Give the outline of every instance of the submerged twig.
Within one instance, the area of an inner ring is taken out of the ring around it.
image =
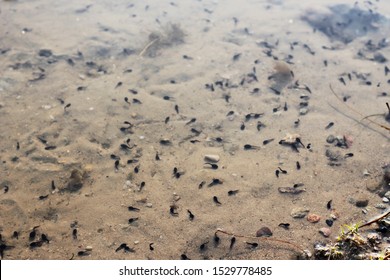
[[[139,54],[139,56],[143,56],[143,55],[156,41],[160,38],[157,38],[153,40],[146,45]]]
[[[379,123],[372,120],[368,119],[369,115],[368,117],[364,117],[361,113],[352,107],[347,104],[344,103],[341,99],[335,92],[332,87],[330,83],[329,86],[332,92],[340,102],[341,102],[347,107],[354,112],[358,114],[363,117],[363,120],[367,118],[367,120],[373,124],[374,124],[385,129],[390,131],[390,127]],[[359,122],[360,124],[360,121]]]
[[[360,229],[360,228],[368,226],[381,220],[385,218],[390,215],[390,209],[388,209],[387,212],[376,217],[375,217],[367,222],[363,224],[358,226],[357,228]]]
[[[303,253],[306,254],[305,250],[303,249],[298,245],[294,243],[287,241],[279,239],[268,237],[261,237],[251,236],[239,235],[232,233],[226,231],[221,229],[217,229],[215,233],[220,232],[224,234],[240,238],[256,239],[259,240],[275,242],[286,244],[291,246]]]
[[[149,41],[139,54],[139,56],[148,55],[146,56],[152,57],[156,56],[158,51],[162,49],[170,48],[184,43],[184,39],[185,35],[184,31],[176,24],[168,24],[159,31],[155,31],[149,34]]]

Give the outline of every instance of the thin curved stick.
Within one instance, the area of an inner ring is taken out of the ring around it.
[[[266,241],[271,241],[285,244],[289,245],[302,252],[305,253],[304,249],[303,249],[298,245],[291,242],[279,239],[267,237],[259,237],[249,236],[239,235],[225,231],[221,229],[217,229],[215,233],[215,234],[218,232],[232,236],[242,238],[252,239],[256,239]]]
[[[139,54],[139,56],[143,56],[143,55],[148,49],[149,48],[160,38],[157,38],[153,40],[146,45]]]
[[[389,209],[383,214],[378,216],[363,224],[359,226],[358,225],[358,229],[359,229],[366,226],[370,225],[379,221],[385,218],[390,215],[390,209]]]
[[[366,116],[361,120],[369,119],[368,118],[376,116],[383,116],[383,114],[374,114]]]
[[[390,131],[390,127],[386,126],[374,121],[369,119],[363,115],[358,111],[352,107],[347,104],[344,103],[341,99],[335,92],[332,87],[330,83],[329,86],[332,92],[341,103],[342,103],[351,110],[356,113],[363,117],[363,119],[367,118],[367,120],[373,124],[374,124],[385,129]]]

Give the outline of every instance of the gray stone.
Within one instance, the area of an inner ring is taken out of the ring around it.
[[[291,216],[294,218],[298,218],[296,219],[303,218],[304,218],[310,210],[308,208],[302,207],[297,207],[299,208],[294,208],[291,213]]]
[[[308,109],[306,108],[301,108],[299,111],[300,115],[306,115],[308,113]]]
[[[385,204],[381,203],[377,203],[374,207],[378,209],[386,209],[387,207]]]
[[[79,191],[83,186],[83,175],[81,171],[77,169],[73,169],[75,170],[72,170],[71,175],[69,179],[67,184],[66,184],[65,188],[62,189],[62,191],[75,192]]]
[[[330,135],[326,138],[326,142],[330,144],[334,142],[336,139],[334,135]]]
[[[341,159],[342,157],[340,152],[338,151],[333,151],[329,149],[326,149],[325,155],[327,156],[330,161],[337,161]]]

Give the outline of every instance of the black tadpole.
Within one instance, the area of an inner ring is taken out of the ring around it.
[[[236,238],[233,236],[231,239],[230,244],[230,245],[229,249],[230,247],[230,251],[233,247],[236,241]]]
[[[190,221],[194,220],[195,217],[193,213],[189,210],[187,210],[187,211],[189,215],[189,219]]]
[[[221,205],[221,202],[219,202],[218,197],[215,196],[214,195],[213,200],[216,204],[217,205]]]
[[[117,252],[125,248],[127,245],[126,243],[124,243],[120,244],[121,245],[117,248],[116,248],[115,252]]]
[[[260,147],[248,144],[245,144],[244,146],[244,150],[255,150],[260,149]]]

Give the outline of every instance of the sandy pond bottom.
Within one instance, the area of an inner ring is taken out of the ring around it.
[[[3,258],[8,259],[221,259],[296,259],[300,252],[296,245],[311,252],[317,242],[330,242],[339,235],[341,226],[367,220],[383,212],[389,205],[383,197],[389,189],[381,180],[390,157],[389,124],[386,119],[389,88],[388,61],[390,57],[388,19],[390,4],[384,1],[375,2],[375,6],[360,1],[355,8],[364,11],[364,31],[355,13],[342,14],[343,9],[327,9],[337,4],[345,4],[351,10],[355,1],[316,1],[315,7],[308,1],[246,1],[238,7],[231,1],[122,1],[77,2],[79,1],[1,1],[0,8],[0,211],[0,227]],[[341,12],[340,24],[315,20],[333,12]],[[275,239],[292,243],[252,238],[260,228]],[[218,233],[219,243],[214,242],[217,228],[235,234],[236,242],[231,244],[232,235]],[[349,32],[346,15],[352,16],[353,33],[340,33],[340,26]],[[218,156],[218,162],[205,164],[204,155]],[[304,210],[301,218],[292,217],[297,210]],[[318,231],[326,227],[327,238]],[[385,239],[380,246],[389,246]],[[377,114],[367,120],[362,117]]]

